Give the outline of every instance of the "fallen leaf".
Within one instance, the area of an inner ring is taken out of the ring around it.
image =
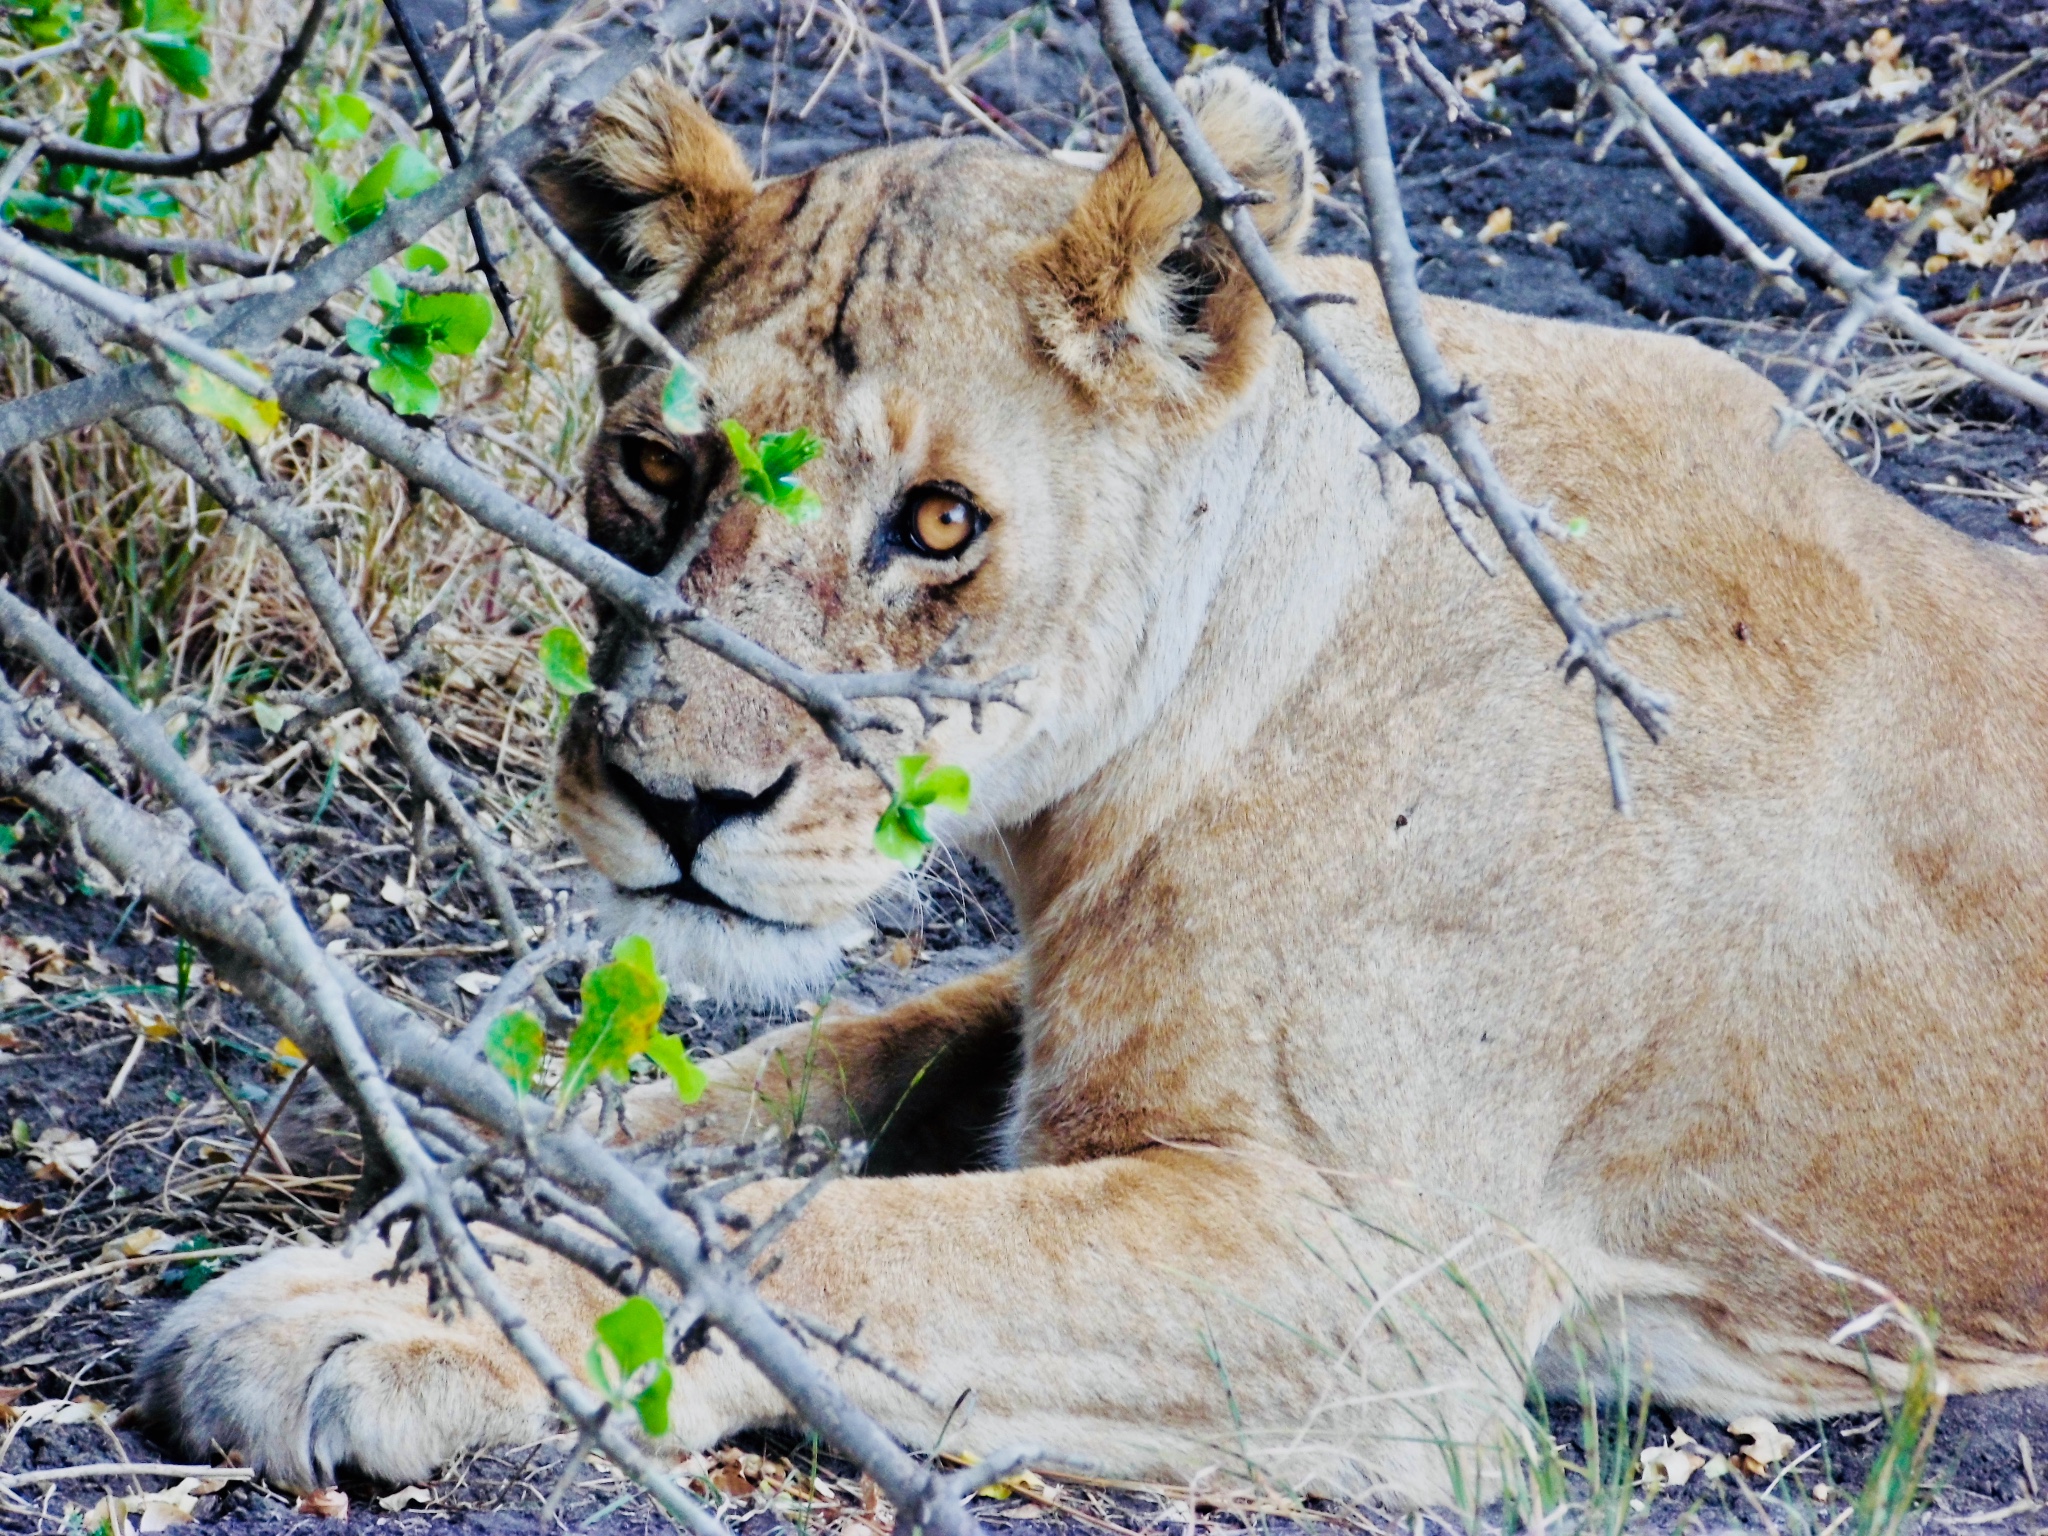
[[[1489,244],[1512,230],[1514,221],[1512,209],[1504,204],[1490,213],[1476,238],[1479,244]]]
[[[99,1252],[101,1260],[116,1260],[137,1258],[175,1248],[179,1240],[154,1227],[142,1227],[104,1244]]]
[[[1769,1419],[1758,1414],[1737,1419],[1727,1425],[1728,1433],[1739,1441],[1747,1441],[1734,1458],[1736,1466],[1747,1475],[1760,1475],[1771,1465],[1786,1458],[1794,1449],[1795,1441],[1776,1427]]]
[[[378,1497],[375,1502],[386,1511],[396,1513],[414,1504],[429,1506],[435,1502],[433,1494],[426,1488],[416,1485],[407,1485],[388,1495]]]
[[[1879,27],[1862,46],[1862,56],[1871,66],[1867,89],[1874,99],[1887,103],[1902,100],[1916,93],[1932,81],[1931,69],[1915,66],[1911,57],[1903,52],[1905,38],[1892,33],[1889,28]]]
[[[1687,70],[1700,83],[1713,78],[1734,78],[1754,74],[1772,74],[1793,71],[1810,72],[1810,56],[1804,51],[1784,52],[1758,44],[1747,44],[1731,51],[1723,34],[1711,34],[1699,43],[1696,58]]]
[[[23,1227],[43,1214],[43,1202],[39,1200],[0,1200],[0,1221],[12,1221],[16,1227]]]
[[[416,887],[400,884],[395,878],[387,877],[380,887],[380,898],[388,904],[405,911],[417,927],[427,915],[428,899],[425,892]]]
[[[1737,147],[1748,158],[1761,158],[1778,173],[1782,181],[1788,180],[1807,165],[1807,157],[1803,155],[1787,155],[1783,148],[1794,135],[1795,125],[1788,120],[1777,133],[1763,135],[1762,144],[1743,143]]]
[[[2010,508],[2009,516],[2027,531],[2029,538],[2038,543],[2048,544],[2048,484],[2037,480],[2028,482],[2024,489],[2026,494]]]
[[[304,1493],[298,1499],[296,1508],[298,1513],[312,1515],[329,1520],[344,1521],[348,1518],[349,1504],[348,1496],[337,1488],[328,1488]]]
[[[1524,57],[1518,53],[1503,61],[1461,74],[1457,83],[1462,94],[1471,100],[1491,102],[1496,99],[1498,82],[1521,72],[1525,65]]]
[[[138,1530],[145,1534],[192,1523],[196,1516],[197,1498],[189,1493],[165,1490],[123,1500],[137,1517]]]
[[[39,935],[27,935],[19,941],[31,958],[30,970],[37,974],[60,975],[70,968],[63,942],[53,938]]]
[[[103,1497],[84,1517],[84,1528],[90,1536],[131,1536],[132,1528],[128,1519],[125,1499],[110,1494]]]
[[[105,1404],[90,1398],[48,1399],[13,1410],[15,1419],[23,1429],[44,1425],[59,1427],[100,1422],[107,1416],[108,1410]]]
[[[492,989],[497,979],[489,973],[480,971],[468,971],[457,976],[454,983],[456,987],[472,997],[485,997]]]
[[[179,1038],[178,1026],[157,1010],[140,1007],[133,1003],[123,1002],[123,1011],[133,1028],[150,1040],[169,1041]]]
[[[737,1467],[721,1466],[712,1470],[708,1475],[708,1481],[720,1492],[732,1498],[741,1499],[751,1497],[756,1487]]]
[[[1889,147],[1896,149],[1932,139],[1953,139],[1960,127],[1955,113],[1950,111],[1931,118],[1920,118],[1903,123],[1896,131]]]
[[[1530,237],[1534,242],[1549,246],[1555,246],[1563,233],[1570,227],[1568,221],[1558,220],[1547,225],[1541,230]]]
[[[323,757],[361,775],[365,756],[378,740],[380,728],[374,717],[359,709],[344,712],[315,730],[313,737]]]
[[[1706,1465],[1706,1458],[1674,1444],[1647,1448],[1640,1453],[1641,1483],[1645,1491],[1653,1495],[1664,1488],[1683,1487],[1699,1469]]]
[[[90,1168],[98,1153],[97,1143],[91,1138],[79,1136],[60,1126],[51,1126],[43,1131],[27,1149],[26,1154],[32,1178],[39,1180],[60,1180],[74,1183]]]

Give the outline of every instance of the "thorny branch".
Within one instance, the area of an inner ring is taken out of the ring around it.
[[[471,1221],[526,1239],[626,1290],[662,1273],[676,1293],[649,1293],[687,1352],[708,1325],[723,1333],[821,1435],[866,1467],[914,1528],[969,1536],[964,1496],[1032,1452],[942,1476],[919,1462],[846,1398],[803,1344],[806,1337],[929,1401],[930,1393],[844,1332],[774,1309],[753,1290],[749,1266],[832,1172],[823,1167],[785,1207],[746,1231],[718,1197],[728,1181],[793,1170],[790,1148],[603,1147],[577,1124],[556,1125],[478,1058],[488,1024],[590,946],[566,914],[534,945],[505,876],[520,869],[464,802],[405,690],[419,628],[395,658],[384,656],[350,602],[311,518],[252,453],[246,468],[219,430],[177,408],[168,352],[359,446],[517,546],[571,573],[630,623],[704,647],[799,704],[849,759],[883,772],[862,734],[909,729],[903,700],[929,729],[949,706],[1015,705],[1021,671],[978,682],[956,674],[972,660],[958,631],[919,669],[886,674],[820,674],[798,667],[683,599],[673,575],[645,575],[564,529],[469,463],[449,444],[461,421],[422,431],[365,395],[360,360],[308,351],[295,329],[310,317],[336,332],[325,306],[431,229],[461,214],[504,308],[475,209],[479,197],[500,194],[623,327],[672,365],[682,360],[644,311],[579,255],[525,187],[519,173],[573,138],[577,116],[705,17],[702,0],[673,0],[655,19],[602,48],[526,122],[494,137],[490,50],[470,5],[476,141],[466,148],[401,4],[391,2],[451,160],[451,174],[331,252],[289,264],[217,242],[159,240],[86,224],[75,237],[34,236],[140,265],[181,255],[236,275],[239,285],[180,291],[172,311],[95,282],[10,233],[0,233],[0,311],[73,381],[0,407],[0,453],[111,418],[273,542],[291,569],[349,679],[345,690],[307,703],[315,714],[357,705],[375,713],[421,799],[435,807],[484,887],[513,961],[468,1026],[451,1038],[321,949],[250,831],[276,832],[251,805],[246,823],[163,735],[162,717],[135,709],[30,606],[0,589],[0,636],[99,723],[119,749],[64,722],[45,693],[29,700],[0,683],[0,788],[62,823],[119,879],[201,944],[349,1100],[395,1177],[365,1227],[407,1223],[399,1266],[425,1271],[444,1298],[481,1307],[527,1360],[587,1449],[601,1448],[697,1536],[722,1530],[519,1315]],[[1565,678],[1586,669],[1617,807],[1629,804],[1615,702],[1658,740],[1669,704],[1619,667],[1607,642],[1664,612],[1596,621],[1541,542],[1555,524],[1505,485],[1480,434],[1484,400],[1452,375],[1426,329],[1387,139],[1375,34],[1441,98],[1449,85],[1422,51],[1417,1],[1348,7],[1341,63],[1330,45],[1331,0],[1316,0],[1309,20],[1318,89],[1345,88],[1380,286],[1421,406],[1406,422],[1380,403],[1310,315],[1332,297],[1295,290],[1249,217],[1253,200],[1203,140],[1140,37],[1127,0],[1102,0],[1101,29],[1149,165],[1157,162],[1145,111],[1180,156],[1281,326],[1377,438],[1375,456],[1432,488],[1455,535],[1491,571],[1467,513],[1483,513],[1566,637]],[[1688,157],[1851,300],[1835,338],[1844,346],[1866,319],[1885,319],[1951,360],[1974,355],[1898,296],[1893,261],[1871,274],[1846,262],[1757,185],[1654,86],[1579,0],[1536,0],[1610,99],[1696,201],[1713,202],[1678,161]],[[0,118],[10,186],[36,158],[150,174],[185,174],[239,164],[284,134],[276,112],[325,12],[317,0],[255,99],[201,118],[197,148],[179,155],[110,150]],[[2043,387],[1980,357],[1971,370],[2040,404]],[[1454,28],[1498,17],[1490,0],[1439,0]],[[1725,213],[1715,226],[1762,270],[1782,273]],[[175,808],[155,816],[136,803],[132,763]],[[168,318],[201,300],[229,306],[192,331]],[[235,112],[246,112],[241,142],[217,147],[211,136]],[[116,364],[100,348],[124,343],[147,360]],[[227,353],[262,358],[267,377]],[[195,827],[213,863],[194,856]]]
[[[444,434],[410,427],[362,392],[359,360],[279,346],[309,314],[336,331],[323,306],[427,231],[499,191],[574,270],[577,259],[519,180],[519,170],[573,139],[577,113],[705,14],[698,0],[682,0],[597,55],[531,119],[465,158],[451,139],[453,173],[335,250],[284,274],[254,254],[139,240],[117,251],[118,232],[89,231],[82,241],[134,262],[185,254],[239,274],[228,284],[173,294],[168,308],[96,282],[7,232],[0,232],[0,311],[73,381],[0,408],[0,449],[111,418],[269,540],[284,557],[349,680],[343,692],[306,703],[315,717],[356,706],[374,713],[419,796],[439,811],[491,901],[513,962],[470,1028],[451,1044],[421,1019],[369,989],[317,943],[254,839],[215,789],[165,740],[158,719],[131,706],[25,602],[0,589],[0,637],[102,725],[120,751],[65,724],[44,695],[27,700],[0,683],[0,787],[51,815],[118,879],[204,946],[315,1063],[356,1111],[372,1151],[396,1180],[369,1225],[409,1221],[400,1267],[426,1268],[442,1295],[480,1306],[527,1360],[587,1449],[602,1449],[697,1536],[722,1529],[627,1433],[627,1422],[553,1354],[517,1310],[467,1223],[479,1219],[541,1244],[627,1290],[664,1271],[683,1300],[658,1302],[684,1338],[710,1325],[729,1337],[820,1433],[866,1467],[910,1520],[942,1536],[971,1536],[963,1501],[986,1475],[941,1474],[915,1460],[845,1398],[789,1327],[899,1382],[908,1381],[847,1334],[776,1319],[753,1293],[748,1267],[802,1205],[798,1201],[728,1250],[719,1234],[726,1208],[693,1192],[711,1164],[679,1148],[653,1182],[689,1214],[678,1215],[631,1169],[576,1130],[538,1120],[478,1058],[482,1029],[525,994],[552,1003],[546,971],[591,949],[572,923],[535,950],[504,874],[517,866],[464,802],[405,693],[420,625],[395,659],[378,649],[320,544],[325,532],[251,452],[177,405],[167,352],[353,441],[522,547],[583,578],[628,620],[702,645],[799,702],[848,756],[883,772],[860,733],[908,728],[875,702],[903,699],[929,729],[948,706],[1011,702],[1019,674],[979,683],[948,674],[970,660],[956,634],[919,670],[879,675],[811,674],[685,603],[673,583],[640,575],[508,493],[452,451]],[[143,811],[71,763],[67,752],[85,752],[116,786],[130,786],[132,761],[198,832],[224,874],[192,856],[189,833]],[[42,152],[61,160],[65,142],[24,142],[4,173],[12,180]],[[276,97],[267,91],[251,113],[251,140],[271,131]],[[191,332],[171,320],[202,303],[232,305]],[[112,342],[147,354],[147,363],[121,365],[101,353]],[[628,308],[667,356],[675,349],[616,291],[614,312]],[[742,1163],[721,1176],[760,1177],[770,1166]]]
[[[747,1249],[728,1250],[712,1223],[692,1222],[663,1202],[642,1176],[573,1125],[558,1128],[472,1053],[362,982],[317,944],[255,844],[218,795],[176,751],[153,718],[136,709],[25,602],[0,589],[0,637],[51,675],[168,794],[225,866],[225,878],[190,855],[184,835],[108,791],[28,726],[18,696],[0,697],[0,786],[72,826],[117,876],[136,885],[183,930],[206,939],[286,1033],[350,1090],[368,1129],[394,1158],[401,1183],[375,1212],[384,1222],[408,1214],[442,1286],[482,1306],[528,1361],[564,1413],[693,1531],[712,1536],[723,1529],[609,1418],[608,1408],[548,1348],[505,1295],[455,1202],[461,1169],[428,1149],[437,1117],[417,1104],[409,1117],[401,1093],[426,1094],[497,1137],[505,1156],[568,1192],[557,1201],[672,1280],[680,1292],[682,1332],[700,1318],[725,1334],[823,1437],[866,1468],[907,1518],[940,1536],[977,1536],[962,1501],[989,1473],[939,1474],[922,1465],[848,1399],[755,1293],[747,1274]],[[479,1193],[464,1198],[475,1218],[495,1222],[498,1208]],[[506,1209],[506,1230],[537,1228]],[[615,1261],[601,1249],[584,1251],[615,1272]],[[1020,1450],[1004,1462],[1034,1459]]]
[[[1397,454],[1415,479],[1433,487],[1446,518],[1467,549],[1486,564],[1464,523],[1463,506],[1476,505],[1485,515],[1567,639],[1561,664],[1568,678],[1583,668],[1595,679],[1596,715],[1606,747],[1617,809],[1626,809],[1631,797],[1607,715],[1596,710],[1603,692],[1619,700],[1653,741],[1663,739],[1670,703],[1621,668],[1606,644],[1615,627],[1595,620],[1538,538],[1547,514],[1515,497],[1497,471],[1472,419],[1481,402],[1452,376],[1428,336],[1399,203],[1378,89],[1378,67],[1361,3],[1347,21],[1347,87],[1360,146],[1359,173],[1373,234],[1374,262],[1393,324],[1417,387],[1421,408],[1412,422],[1397,422],[1308,313],[1315,299],[1296,290],[1261,237],[1246,207],[1253,199],[1206,142],[1144,43],[1127,0],[1101,0],[1100,17],[1104,49],[1178,153],[1203,196],[1205,214],[1223,230],[1282,328],[1349,407],[1379,436],[1378,455]],[[1421,442],[1423,435],[1439,435],[1452,452],[1456,467],[1445,466]]]

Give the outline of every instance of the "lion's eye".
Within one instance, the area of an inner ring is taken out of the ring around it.
[[[914,492],[907,502],[901,515],[900,528],[905,541],[918,552],[927,556],[941,558],[956,556],[964,550],[978,531],[976,513],[961,498],[947,491],[935,488]]]
[[[621,446],[621,460],[628,475],[643,487],[662,496],[673,496],[684,488],[690,477],[689,465],[683,457],[664,445],[649,439],[629,438]]]

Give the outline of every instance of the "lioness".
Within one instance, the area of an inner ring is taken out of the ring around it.
[[[1418,489],[1375,468],[1365,431],[1282,339],[1170,153],[1154,177],[1130,142],[1098,173],[954,139],[862,153],[763,186],[703,109],[651,76],[603,104],[579,153],[539,179],[576,236],[705,370],[715,411],[762,431],[812,426],[830,447],[807,475],[827,513],[803,527],[743,503],[679,580],[695,602],[801,663],[833,670],[916,666],[966,619],[977,673],[1030,666],[1017,709],[956,710],[917,749],[972,771],[974,806],[946,831],[1002,873],[1022,920],[1022,958],[885,1013],[797,1027],[723,1058],[709,1135],[773,1121],[795,1095],[831,1131],[866,1135],[1009,1098],[947,1172],[836,1182],[789,1229],[765,1291],[888,1355],[944,1402],[975,1392],[949,1447],[1040,1443],[1124,1473],[1184,1477],[1227,1458],[1293,1481],[1439,1495],[1497,1437],[1527,1370],[1628,1369],[1667,1400],[1715,1412],[1830,1413],[1869,1403],[1863,1341],[1895,1385],[1901,1340],[1828,1341],[1864,1305],[1755,1223],[1939,1310],[1945,1371],[1960,1391],[2048,1380],[2048,562],[1969,542],[1859,479],[1811,432],[1772,452],[1777,392],[1736,362],[1687,341],[1431,303],[1441,345],[1492,400],[1491,439],[1512,482],[1592,525],[1560,558],[1608,614],[1675,603],[1683,617],[1627,636],[1628,661],[1682,702],[1674,741],[1629,747],[1639,813],[1613,814],[1583,685],[1560,686],[1555,630],[1519,580],[1488,581]],[[618,928],[654,935],[669,971],[736,994],[791,996],[825,982],[864,905],[899,876],[871,839],[887,796],[784,698],[696,648],[612,625],[560,751],[559,814],[609,884]],[[373,1281],[384,1254],[288,1250],[211,1283],[167,1322],[140,1370],[145,1405],[187,1450],[230,1447],[283,1484],[323,1484],[341,1464],[397,1481],[548,1423],[547,1397],[485,1321],[435,1322],[420,1291]],[[1302,288],[1356,299],[1319,312],[1398,416],[1414,406],[1368,267],[1298,253],[1312,214],[1310,146],[1282,96],[1222,67],[1180,87]],[[606,427],[589,460],[590,535],[644,571],[661,571],[735,473],[719,435],[670,436],[646,351],[605,338]],[[680,1368],[672,1441],[700,1447],[787,1409],[730,1347]],[[562,1355],[580,1360],[610,1293],[543,1255],[497,1271]],[[845,1388],[911,1442],[928,1444],[943,1414],[851,1362]],[[675,1124],[674,1094],[655,1086],[629,1101],[635,1133]],[[572,290],[571,317],[600,332],[607,316]],[[775,1182],[740,1197],[758,1211],[790,1193]]]

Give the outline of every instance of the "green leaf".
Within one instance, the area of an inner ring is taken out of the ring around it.
[[[878,821],[874,835],[874,846],[885,856],[913,869],[919,865],[931,840],[923,825],[914,808],[893,801]]]
[[[384,330],[375,322],[363,317],[354,317],[347,322],[344,333],[344,340],[351,350],[365,357],[380,357]]]
[[[80,135],[88,143],[115,149],[133,148],[142,138],[146,128],[141,109],[130,104],[116,104],[116,82],[111,78],[103,80],[88,97],[87,116]]]
[[[82,9],[77,0],[16,0],[5,7],[8,28],[18,39],[34,48],[47,47],[64,41],[73,35],[82,20]]]
[[[898,788],[876,826],[874,841],[878,851],[913,869],[920,862],[927,847],[934,841],[923,814],[929,806],[962,813],[969,808],[972,783],[966,771],[954,765],[930,766],[928,756],[912,754],[898,758]]]
[[[414,197],[439,181],[440,172],[418,149],[403,144],[388,151],[348,194],[341,207],[341,220],[350,234],[359,233],[383,215],[389,199]]]
[[[657,1307],[644,1297],[631,1297],[618,1308],[599,1317],[594,1324],[598,1340],[587,1356],[592,1376],[615,1402],[630,1392],[630,1400],[647,1434],[656,1437],[666,1434],[669,1425],[668,1404],[674,1382],[667,1361],[666,1325]],[[618,1373],[608,1370],[600,1346]]]
[[[46,228],[67,232],[72,230],[75,208],[68,200],[30,191],[15,191],[0,207],[0,217],[9,222],[24,220]]]
[[[464,293],[420,294],[407,291],[400,313],[401,323],[418,327],[426,333],[426,344],[437,352],[467,356],[475,352],[490,330],[494,312],[490,301],[483,295]]]
[[[369,127],[372,115],[369,103],[361,96],[352,92],[338,92],[323,86],[317,95],[317,111],[309,118],[314,145],[323,148],[334,148],[360,139]]]
[[[401,291],[392,275],[381,266],[372,270],[367,276],[366,285],[373,298],[381,305],[388,309],[398,308],[402,303]]]
[[[144,217],[161,220],[173,217],[180,211],[181,204],[169,190],[159,185],[150,185],[129,193],[102,192],[95,201],[101,211],[114,216]]]
[[[764,471],[772,481],[787,481],[800,469],[823,454],[823,443],[806,427],[791,432],[763,434],[759,442],[761,460]]]
[[[1590,521],[1583,517],[1571,519],[1566,525],[1566,532],[1568,536],[1575,538],[1585,537],[1590,532]]]
[[[667,1000],[668,988],[655,965],[651,944],[642,936],[629,936],[614,946],[612,962],[588,971],[582,985],[583,1013],[567,1049],[559,1103],[571,1105],[598,1075],[610,1075],[623,1081],[629,1076],[631,1059],[645,1052]]]
[[[340,245],[351,233],[345,221],[346,191],[339,177],[322,167],[313,167],[309,174],[309,188],[312,200],[312,218],[316,231],[331,244]]]
[[[204,47],[168,34],[145,32],[140,35],[142,46],[173,84],[184,94],[199,98],[207,98],[212,65],[210,54]]]
[[[123,7],[124,26],[142,28],[145,36],[156,35],[186,41],[196,39],[203,29],[206,17],[203,11],[188,0],[142,0],[139,8],[133,7],[133,0],[124,0]]]
[[[367,382],[372,390],[386,399],[399,415],[431,417],[439,411],[440,393],[430,374],[399,361],[388,361],[370,373]]]
[[[450,268],[449,258],[433,246],[421,243],[409,247],[402,256],[402,265],[409,271],[427,271],[437,275],[444,273]]]
[[[662,395],[662,415],[665,428],[678,436],[692,435],[702,430],[704,423],[699,400],[703,383],[701,375],[686,361],[673,367]]]
[[[190,410],[218,422],[253,444],[262,444],[273,434],[281,418],[280,406],[274,401],[260,400],[205,369],[173,360],[171,367],[180,380],[176,393],[178,400]],[[265,370],[238,353],[227,353],[260,374]]]
[[[823,444],[807,429],[762,435],[757,444],[737,421],[728,419],[720,423],[740,470],[742,490],[797,524],[807,521],[821,511],[822,503],[814,492],[793,480],[796,471],[823,453]]]
[[[486,1036],[484,1049],[487,1061],[522,1095],[530,1091],[533,1079],[545,1053],[545,1034],[539,1018],[527,1011],[519,1010],[500,1016],[491,1026]]]
[[[642,1052],[672,1080],[681,1102],[688,1104],[696,1102],[708,1086],[708,1077],[703,1068],[689,1058],[683,1041],[678,1037],[656,1032],[648,1040]]]
[[[567,626],[555,626],[542,635],[539,648],[539,659],[546,681],[555,692],[565,697],[574,697],[595,690],[588,673],[588,653],[581,635]]]
[[[913,794],[912,804],[922,807],[931,806],[962,813],[970,807],[971,783],[966,770],[953,765],[943,765],[931,769],[920,776]]]

